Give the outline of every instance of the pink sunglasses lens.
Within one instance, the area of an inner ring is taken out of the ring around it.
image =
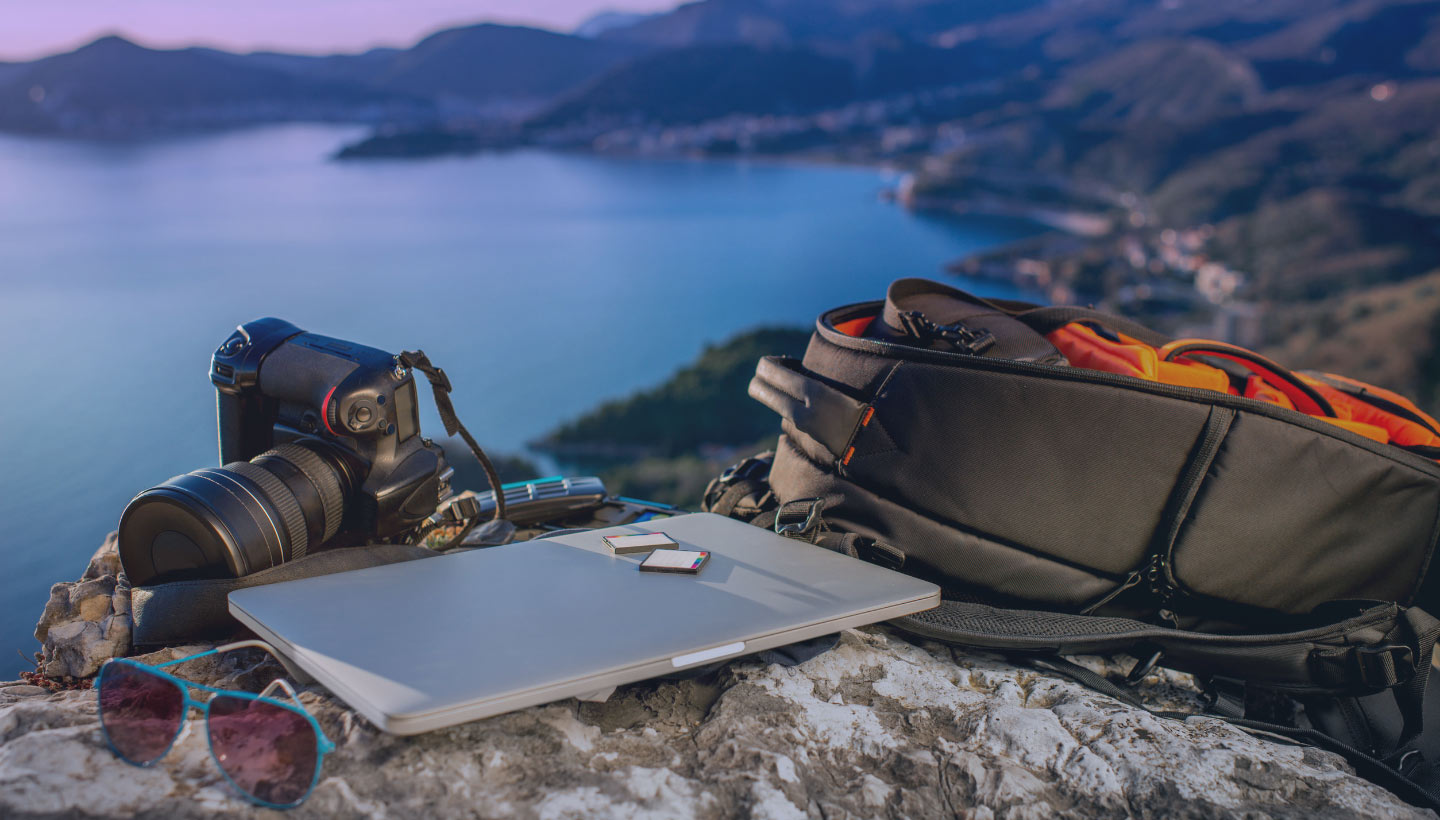
[[[319,756],[317,736],[310,722],[297,712],[263,701],[217,695],[208,704],[208,732],[213,753],[220,766],[237,786],[254,798],[270,804],[286,806],[298,803],[307,795],[315,779]]]
[[[106,734],[115,751],[129,762],[142,765],[154,762],[164,755],[180,731],[185,709],[184,692],[172,682],[125,663],[111,663],[103,669],[99,689],[99,715]]]

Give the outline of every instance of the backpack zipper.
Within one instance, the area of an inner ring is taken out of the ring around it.
[[[1143,581],[1147,581],[1158,617],[1174,626],[1180,626],[1172,607],[1173,600],[1187,593],[1173,574],[1173,553],[1181,527],[1228,431],[1235,414],[1227,408],[1216,407],[1211,410],[1196,446],[1181,476],[1175,484],[1165,510],[1166,515],[1146,562],[1132,572],[1121,584],[1097,601],[1087,606],[1080,614],[1089,614]]]
[[[1172,600],[1182,592],[1175,582],[1170,570],[1170,563],[1163,555],[1155,554],[1146,569],[1147,578],[1150,584],[1150,592],[1157,602],[1156,615],[1175,628],[1179,628],[1179,619],[1171,608]]]
[[[1402,464],[1420,469],[1435,478],[1440,478],[1440,463],[1391,445],[1384,445],[1301,412],[1258,400],[1199,388],[1183,387],[1085,368],[1040,364],[921,348],[874,339],[848,336],[830,326],[823,315],[817,322],[817,328],[826,341],[839,347],[866,350],[902,360],[927,361],[939,364],[958,364],[975,369],[1028,375],[1086,383],[1104,384],[1156,395],[1251,412],[1293,424],[1332,437]],[[825,315],[845,310],[840,308]]]

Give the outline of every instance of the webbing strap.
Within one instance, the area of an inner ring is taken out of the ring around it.
[[[1024,322],[1043,335],[1073,322],[1093,321],[1108,329],[1122,333],[1148,345],[1160,347],[1172,341],[1169,337],[1136,322],[1089,308],[1074,306],[1038,307],[1015,314],[1016,318]]]
[[[505,499],[498,473],[490,460],[478,443],[460,421],[454,409],[450,396],[452,385],[444,371],[432,364],[424,351],[403,351],[397,358],[401,364],[424,374],[431,385],[436,407],[448,436],[453,436],[458,433],[470,449],[482,468],[494,495],[495,507],[493,521],[505,519]],[[469,526],[447,544],[447,548],[459,543],[469,531]]]
[[[920,636],[961,645],[996,650],[1077,654],[1128,651],[1139,645],[1164,652],[1166,666],[1207,676],[1218,673],[1259,683],[1270,689],[1308,695],[1372,694],[1404,684],[1414,688],[1409,698],[1424,691],[1428,659],[1434,647],[1432,617],[1418,610],[1416,616],[1394,604],[1352,605],[1332,619],[1307,629],[1269,634],[1219,634],[1184,630],[1123,618],[1073,615],[1068,613],[1001,608],[974,602],[946,600],[940,607],[892,621],[897,627]]]
[[[1395,699],[1404,719],[1404,724],[1397,751],[1407,750],[1424,730],[1424,701],[1433,661],[1433,655],[1437,639],[1440,639],[1440,621],[1419,608],[1411,607],[1404,612],[1403,623],[1411,630],[1417,656],[1414,663],[1414,671],[1409,679],[1394,688]]]
[[[1085,307],[1075,306],[1037,306],[1032,303],[1010,300],[988,299],[963,291],[956,291],[959,295],[1024,322],[1043,336],[1071,322],[1084,321],[1093,321],[1155,347],[1160,347],[1170,342],[1170,338],[1137,322]]]

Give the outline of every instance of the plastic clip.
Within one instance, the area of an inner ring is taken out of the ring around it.
[[[800,499],[786,503],[777,513],[773,530],[778,534],[791,537],[802,536],[808,533],[815,527],[819,520],[824,507],[824,499],[818,497],[807,499]],[[809,504],[803,521],[797,522],[792,520],[787,523],[787,519],[792,519],[796,517],[787,512],[791,507],[799,504]]]
[[[1125,684],[1132,687],[1137,685],[1157,667],[1164,654],[1163,650],[1156,650],[1147,658],[1137,662],[1124,679]]]
[[[973,355],[980,355],[995,345],[997,340],[993,333],[982,328],[973,329],[958,322],[945,325],[938,325],[918,311],[907,311],[900,314],[901,323],[909,333],[924,341],[940,340],[954,347],[957,351]]]

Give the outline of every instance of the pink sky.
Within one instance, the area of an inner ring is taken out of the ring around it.
[[[613,8],[648,11],[673,7],[678,0],[463,0],[11,0],[3,5],[3,21],[0,25],[0,59],[27,59],[73,48],[106,33],[117,33],[152,47],[173,47],[201,44],[242,51],[269,49],[309,53],[357,51],[376,45],[409,46],[424,35],[446,26],[490,20],[567,30],[598,11]]]

